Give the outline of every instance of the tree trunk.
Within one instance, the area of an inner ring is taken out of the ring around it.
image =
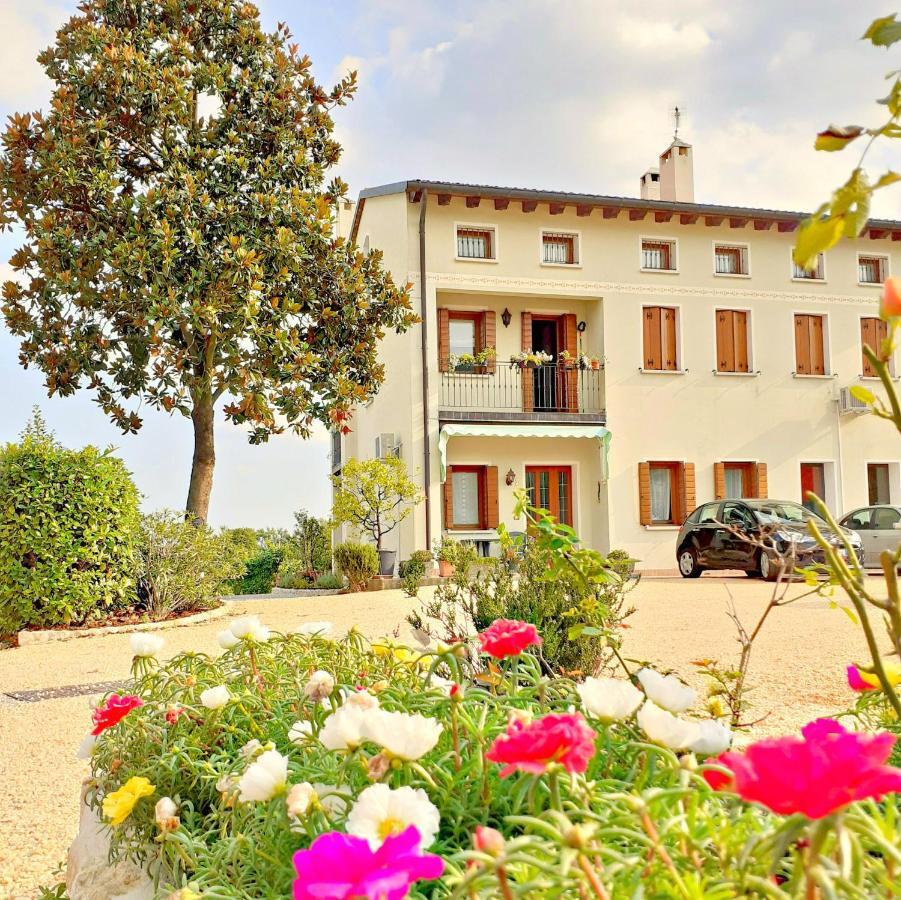
[[[194,430],[194,449],[190,482],[186,506],[186,518],[198,524],[205,523],[207,519],[215,462],[214,435],[214,405],[210,395],[195,400],[191,416]]]

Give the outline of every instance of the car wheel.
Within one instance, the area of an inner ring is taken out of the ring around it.
[[[774,581],[778,578],[779,572],[779,567],[773,561],[765,551],[761,550],[758,557],[758,573],[760,577],[767,581]]]
[[[678,560],[678,565],[680,573],[684,578],[696,578],[700,576],[702,570],[698,563],[696,552],[691,547],[686,547],[680,552]]]
[[[746,576],[750,578],[760,578],[761,576],[760,571],[759,573],[758,567],[754,567],[756,568],[750,569],[745,571]]]

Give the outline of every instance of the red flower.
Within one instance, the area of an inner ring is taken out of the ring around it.
[[[134,695],[120,695],[114,694],[109,697],[104,705],[95,709],[92,714],[92,719],[94,727],[91,733],[96,736],[116,724],[134,709],[143,705],[142,699]]]
[[[171,706],[166,710],[165,719],[168,725],[175,725],[177,722],[179,717],[187,711],[182,707]]]
[[[482,651],[496,658],[501,659],[520,654],[527,646],[540,644],[542,641],[534,625],[515,620],[497,619],[487,629],[478,635]]]
[[[805,726],[802,738],[786,737],[755,742],[743,752],[725,752],[714,761],[732,772],[731,777],[718,772],[704,771],[704,777],[714,789],[730,788],[748,802],[756,802],[779,814],[801,813],[811,819],[823,818],[852,802],[867,798],[879,799],[886,794],[901,791],[901,769],[885,765],[897,738],[887,733],[872,735],[848,731],[833,719],[820,719]]]
[[[503,779],[517,770],[534,774],[543,774],[551,763],[558,762],[570,772],[584,772],[595,751],[595,733],[586,723],[580,713],[567,714],[549,714],[526,725],[519,721],[514,721],[508,728],[505,734],[500,735],[486,754],[486,759],[506,765],[500,774]]]

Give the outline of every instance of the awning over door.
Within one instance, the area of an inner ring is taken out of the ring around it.
[[[608,454],[611,432],[603,426],[595,425],[555,424],[449,423],[442,426],[439,435],[440,482],[445,483],[447,466],[446,449],[448,440],[454,436],[569,438],[588,438],[597,440],[600,446],[602,480],[606,481],[608,472]]]

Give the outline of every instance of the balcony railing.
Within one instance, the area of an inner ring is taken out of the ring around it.
[[[603,370],[558,363],[539,365],[535,367],[521,366],[516,363],[497,363],[492,372],[486,365],[441,372],[441,409],[458,410],[534,413],[560,413],[601,414],[603,410]]]

